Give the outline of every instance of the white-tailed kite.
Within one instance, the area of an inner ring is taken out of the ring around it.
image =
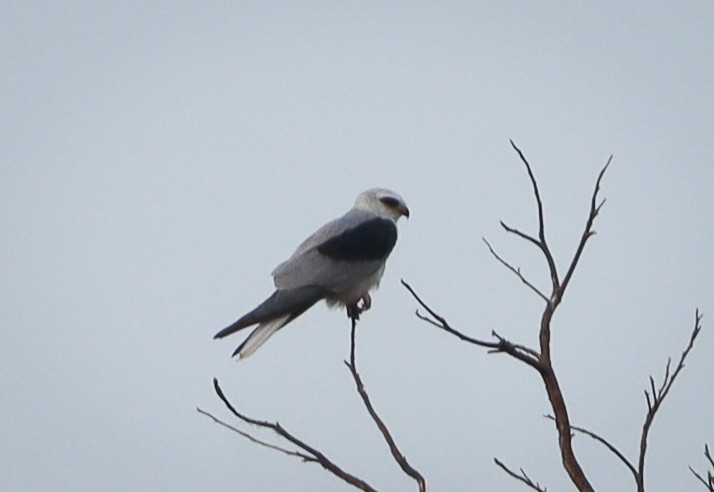
[[[275,332],[296,318],[320,300],[325,299],[329,306],[345,305],[348,316],[356,318],[371,306],[370,290],[378,285],[384,271],[386,260],[395,245],[397,237],[396,221],[402,216],[409,217],[409,211],[401,195],[387,189],[375,188],[361,193],[357,198],[353,208],[341,217],[325,224],[301,244],[289,259],[277,266],[272,273],[276,290],[267,300],[229,326],[217,333],[214,338],[222,338],[246,327],[259,324],[233,354],[243,358],[252,354]]]

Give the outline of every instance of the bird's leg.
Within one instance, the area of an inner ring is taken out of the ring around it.
[[[349,318],[356,320],[358,320],[360,315],[362,311],[363,310],[359,307],[357,302],[354,303],[346,305],[347,314]]]

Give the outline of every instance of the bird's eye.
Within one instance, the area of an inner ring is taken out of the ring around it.
[[[387,206],[387,207],[394,208],[398,207],[400,204],[399,200],[395,198],[388,196],[384,196],[386,197],[381,197],[380,200],[383,204]]]

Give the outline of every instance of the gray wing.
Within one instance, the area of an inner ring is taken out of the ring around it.
[[[344,292],[369,278],[382,268],[396,240],[396,226],[391,220],[381,218],[367,211],[352,209],[341,217],[326,224],[303,242],[289,259],[278,266],[273,272],[275,286],[279,289],[292,289],[307,286],[320,286],[334,293]]]

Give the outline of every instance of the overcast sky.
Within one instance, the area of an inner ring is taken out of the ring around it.
[[[243,336],[214,341],[212,336],[273,292],[269,272],[319,225],[349,210],[357,193],[377,185],[399,190],[411,208],[379,290],[359,325],[358,364],[372,399],[406,454],[435,491],[525,490],[491,463],[494,455],[554,490],[573,489],[561,467],[554,426],[541,416],[551,410],[536,372],[517,361],[466,345],[415,318],[415,303],[398,282],[403,278],[455,326],[474,337],[488,338],[492,328],[516,342],[535,345],[542,302],[487,252],[482,236],[543,290],[548,287],[547,265],[534,247],[500,230],[499,219],[533,234],[538,226],[528,175],[508,143],[511,137],[529,157],[541,187],[550,242],[560,268],[566,268],[584,226],[595,178],[611,153],[615,158],[601,185],[606,204],[553,325],[553,356],[573,422],[603,433],[635,461],[649,375],[660,381],[668,355],[678,357],[692,331],[695,307],[705,311],[704,330],[686,368],[652,427],[647,475],[648,491],[701,490],[686,466],[704,470],[703,444],[714,444],[714,295],[714,147],[714,2],[547,2],[352,2],[77,2],[3,2],[0,8],[0,347],[0,490],[213,491],[352,490],[321,469],[255,446],[196,412],[198,406],[234,423],[211,389],[216,376],[236,406],[252,417],[277,421],[382,491],[415,491],[414,483],[400,472],[360,404],[344,362],[349,352],[349,323],[344,313],[320,304],[276,335],[251,358],[237,363],[229,357]],[[578,435],[574,449],[596,490],[634,490],[630,473],[598,444]]]

